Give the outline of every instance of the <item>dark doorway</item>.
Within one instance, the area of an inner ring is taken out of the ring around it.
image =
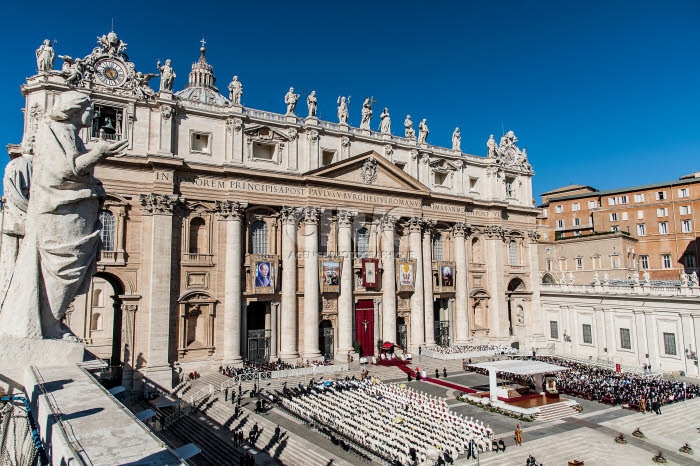
[[[403,317],[397,318],[397,335],[396,342],[402,349],[406,350],[407,346],[407,326]]]
[[[450,346],[450,322],[447,316],[448,303],[446,299],[436,299],[434,302],[434,337],[437,346]]]
[[[334,359],[334,330],[331,321],[326,319],[321,322],[319,328],[319,349],[322,355],[323,355],[329,359]]]
[[[356,339],[360,344],[362,356],[374,356],[374,305],[373,300],[359,300],[356,305],[355,314]]]
[[[247,358],[252,361],[269,361],[271,338],[271,331],[265,329],[265,316],[268,310],[268,302],[252,302],[247,307]]]

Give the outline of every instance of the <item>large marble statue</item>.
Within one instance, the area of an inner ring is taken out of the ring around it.
[[[241,99],[243,91],[243,87],[241,82],[239,81],[238,76],[233,76],[232,82],[228,86],[229,92],[230,90],[229,97],[230,100],[233,105],[241,106]]]
[[[373,112],[372,111],[372,102],[370,98],[366,98],[363,103],[362,111],[361,114],[361,118],[360,129],[370,130],[370,121],[372,117]]]
[[[155,97],[155,92],[151,89],[149,85],[149,81],[153,78],[159,76],[153,73],[149,73],[145,74],[141,72],[136,72],[133,79],[134,83],[134,92],[136,96],[145,99]]]
[[[55,53],[50,40],[46,39],[40,47],[36,50],[37,68],[40,73],[45,73],[51,71],[53,68],[55,57]]]
[[[345,96],[341,97],[338,97],[338,113],[339,123],[343,125],[347,125],[347,120],[349,116],[349,111],[348,107],[349,103],[349,99],[346,100]]]
[[[311,92],[311,93],[307,98],[308,113],[308,117],[316,117],[317,109],[317,98],[315,94],[315,90]]]
[[[391,132],[391,126],[390,115],[387,108],[385,107],[383,111],[380,115],[381,121],[380,128],[380,132],[383,134],[390,134]]]
[[[124,149],[128,141],[108,142],[100,138],[89,151],[79,136],[81,128],[90,127],[93,116],[92,102],[84,93],[69,91],[56,96],[52,108],[40,123],[36,134],[29,202],[26,217],[25,237],[19,249],[16,263],[7,292],[2,298],[0,317],[0,333],[15,337],[40,339],[45,338],[75,340],[69,329],[60,323],[75,296],[88,291],[95,268],[97,254],[100,242],[100,229],[98,217],[100,198],[105,195],[101,185],[93,176],[94,165],[106,157],[116,155]]]
[[[489,139],[487,142],[487,157],[492,158],[496,158],[497,156],[498,150],[498,146],[494,138],[494,134],[491,134]]]
[[[166,59],[165,63],[162,67],[159,59],[157,63],[157,69],[161,72],[160,91],[172,92],[173,88],[174,80],[177,77],[171,65],[171,59]]]
[[[78,58],[74,60],[69,56],[65,55],[58,55],[64,62],[62,66],[61,75],[65,77],[66,83],[70,86],[77,86],[83,79],[85,69],[85,65],[82,59]]]
[[[421,143],[426,143],[427,137],[429,133],[429,131],[428,127],[426,123],[427,119],[422,119],[420,123],[419,124],[419,131],[418,142]]]
[[[413,123],[410,115],[407,115],[407,116],[404,122],[405,130],[405,138],[411,139],[415,139],[415,131],[413,127]]]
[[[456,127],[452,135],[452,149],[455,150],[461,150],[461,135],[459,127]]]
[[[284,101],[287,106],[287,110],[286,115],[293,115],[295,110],[298,99],[299,99],[300,95],[294,93],[294,88],[290,87],[289,91],[285,94]]]

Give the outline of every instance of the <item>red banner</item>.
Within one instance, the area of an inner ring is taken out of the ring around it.
[[[362,259],[362,279],[363,287],[368,288],[376,288],[378,285],[378,259]]]

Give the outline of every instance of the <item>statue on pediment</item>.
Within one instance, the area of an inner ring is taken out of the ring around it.
[[[419,124],[419,131],[418,142],[421,143],[426,143],[427,137],[429,133],[429,131],[428,127],[426,123],[427,119],[423,118]]]
[[[347,98],[344,96],[338,98],[338,112],[339,123],[342,125],[347,125],[347,121],[349,116],[349,109],[348,109],[350,102],[350,98],[345,99]]]
[[[391,130],[391,126],[390,115],[386,106],[380,116],[381,120],[380,128],[380,132],[383,134],[390,134]]]
[[[65,55],[58,55],[64,62],[62,66],[61,75],[65,77],[66,83],[70,86],[78,86],[84,78],[85,69],[85,65],[82,59],[79,58],[73,59],[69,56]]]
[[[159,71],[161,76],[160,87],[160,91],[172,92],[173,88],[174,80],[177,77],[171,65],[171,59],[166,59],[165,64],[161,66],[161,63],[159,59],[156,66]]]
[[[498,154],[498,146],[494,138],[494,134],[491,134],[489,139],[487,142],[487,157],[492,158],[496,158]]]
[[[287,110],[286,115],[294,115],[295,109],[300,95],[294,93],[294,88],[290,87],[289,91],[285,94],[284,101],[287,106]]]
[[[144,99],[151,98],[155,97],[155,91],[152,90],[149,85],[149,81],[153,78],[158,76],[158,74],[150,73],[145,74],[141,72],[136,72],[133,79],[134,85],[134,92],[136,96]]]
[[[698,275],[696,271],[694,271],[690,274],[689,278],[689,282],[690,286],[694,287],[698,287],[699,283],[698,281],[699,281]]]
[[[650,278],[650,274],[646,269],[643,273],[643,280],[645,285],[649,285],[651,282]]]
[[[372,117],[373,112],[372,111],[372,104],[373,100],[370,98],[366,98],[363,103],[361,114],[361,118],[360,129],[370,130],[370,121]]]
[[[37,68],[39,73],[45,73],[50,72],[53,68],[55,57],[55,53],[50,40],[46,39],[40,47],[36,50]]]
[[[316,117],[317,109],[317,101],[316,92],[314,89],[309,96],[307,98],[308,113],[308,117]]]
[[[405,130],[405,138],[411,139],[415,139],[415,131],[413,127],[413,123],[410,115],[407,115],[407,116],[404,122]]]
[[[238,76],[233,76],[232,82],[228,86],[229,92],[230,90],[229,98],[232,104],[239,106],[241,105],[241,100],[243,89],[242,83],[239,80]]]
[[[461,133],[459,127],[456,127],[452,135],[452,149],[455,150],[461,150]]]
[[[106,35],[97,38],[98,42],[102,49],[97,51],[113,56],[121,55],[126,49],[127,44],[119,39],[116,33],[112,31]]]

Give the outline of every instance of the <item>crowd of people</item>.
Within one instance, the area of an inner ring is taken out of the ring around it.
[[[458,456],[476,454],[475,449],[486,451],[492,449],[492,430],[481,422],[465,418],[450,411],[445,400],[394,385],[387,385],[376,379],[357,380],[353,378],[345,381],[322,381],[308,386],[285,390],[281,402],[283,407],[306,421],[319,424],[393,464],[416,464],[425,461],[426,457],[438,450],[443,462],[452,463]]]
[[[322,360],[307,360],[303,363],[291,364],[285,362],[278,358],[276,361],[256,361],[244,360],[242,367],[226,366],[220,365],[219,372],[229,377],[232,377],[249,374],[254,374],[260,372],[269,372],[293,369],[308,367],[312,367],[332,365],[331,361],[326,359]]]
[[[518,350],[514,348],[497,344],[486,344],[482,345],[463,345],[441,346],[428,347],[427,350],[442,354],[454,354],[492,351],[501,354],[517,354]]]
[[[661,415],[660,407],[666,404],[681,401],[685,398],[694,398],[700,395],[700,385],[689,383],[685,384],[679,381],[641,374],[616,372],[612,370],[600,367],[566,360],[554,357],[537,357],[538,360],[570,368],[556,374],[558,391],[579,397],[590,399],[613,405],[626,405],[644,412],[649,409]]]

